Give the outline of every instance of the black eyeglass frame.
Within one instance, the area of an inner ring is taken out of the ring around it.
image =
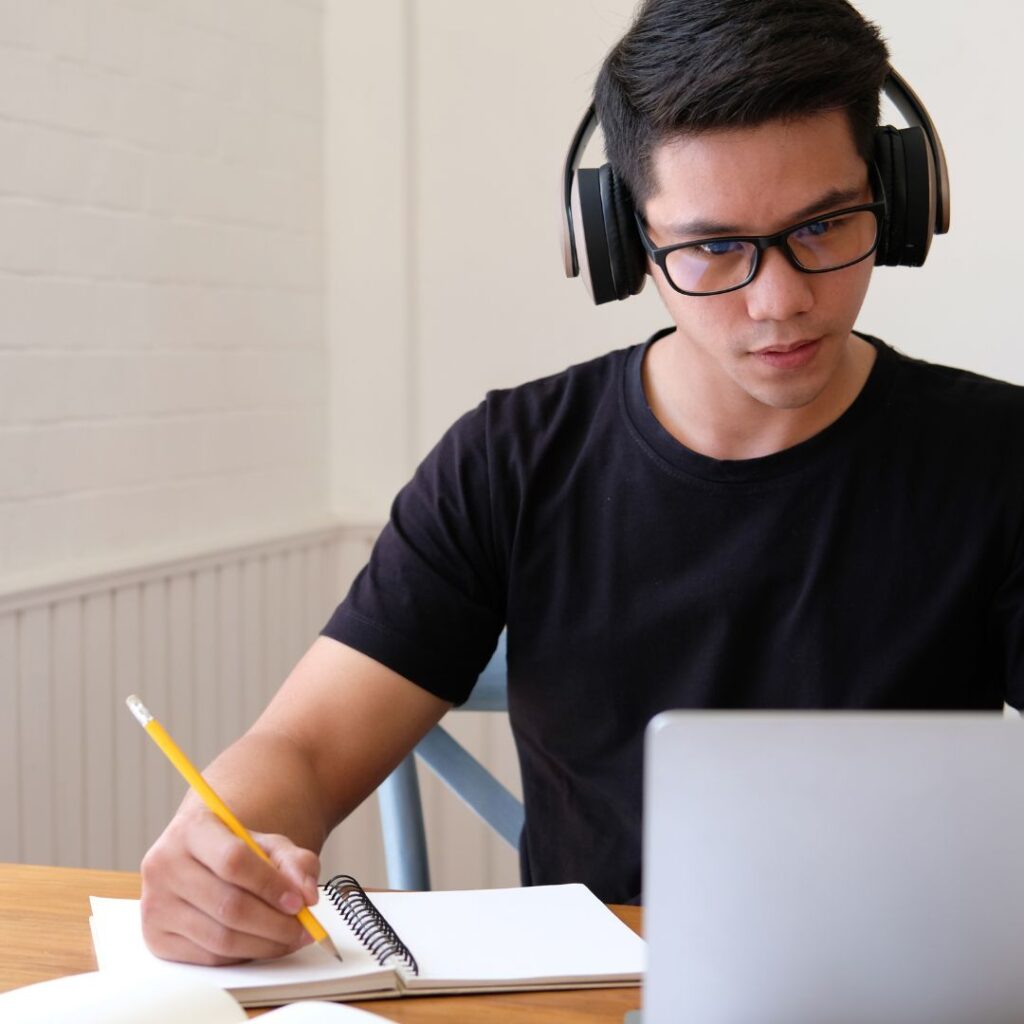
[[[795,270],[809,274],[831,273],[863,262],[876,251],[884,224],[886,204],[884,199],[824,213],[800,222],[772,235],[755,236],[747,235],[713,236],[656,248],[648,236],[643,220],[638,210],[633,211],[645,251],[660,269],[669,285],[680,294],[692,297],[706,297],[728,293],[743,288],[753,280],[761,264],[761,256],[768,248],[779,247]],[[858,258],[835,267],[813,269],[802,266],[788,244],[788,237],[800,229],[845,215],[870,210],[875,216],[876,224],[875,241],[869,250]],[[728,288],[705,292],[688,291],[676,285],[667,269],[667,258],[672,252],[713,242],[746,242],[755,246],[750,272],[742,282]]]

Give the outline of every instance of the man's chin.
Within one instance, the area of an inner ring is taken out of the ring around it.
[[[745,389],[754,400],[767,407],[780,410],[800,410],[808,408],[821,398],[828,387],[831,377],[820,373],[793,375],[792,379],[767,381],[761,380],[749,380]]]
[[[763,405],[782,410],[801,410],[815,403],[837,380],[841,359],[837,358],[836,345],[832,336],[824,336],[811,343],[778,355],[771,351],[750,353],[745,361],[748,394]]]
[[[805,409],[813,405],[823,392],[820,388],[811,392],[797,391],[789,393],[781,393],[776,392],[764,393],[750,392],[752,397],[764,406],[782,411],[796,411]]]

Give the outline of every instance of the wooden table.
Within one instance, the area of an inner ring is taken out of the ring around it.
[[[47,979],[96,969],[88,923],[88,896],[139,897],[139,877],[136,873],[0,864],[0,991]],[[636,988],[516,993],[497,995],[431,996],[352,1003],[390,1020],[415,1024],[453,1020],[469,1024],[513,1024],[528,1020],[533,1024],[583,1024],[587,1022],[622,1022],[626,1012],[640,1006],[641,992]],[[636,907],[612,907],[614,913],[639,933],[642,913]],[[260,1016],[261,1010],[250,1010],[250,1017]]]

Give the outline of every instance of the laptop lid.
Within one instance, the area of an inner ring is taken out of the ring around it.
[[[650,723],[645,741],[644,904],[649,957],[644,989],[644,1024],[999,1024],[1024,1021],[1024,725],[1018,720],[979,714],[942,713],[686,712],[662,713]]]

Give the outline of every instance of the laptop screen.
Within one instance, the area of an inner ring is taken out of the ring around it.
[[[649,725],[645,755],[644,900],[649,963],[644,992],[644,1024],[692,1021],[702,1024],[927,1024],[1024,1021],[1024,726],[1020,721],[980,714],[761,712],[679,712],[660,714]]]

